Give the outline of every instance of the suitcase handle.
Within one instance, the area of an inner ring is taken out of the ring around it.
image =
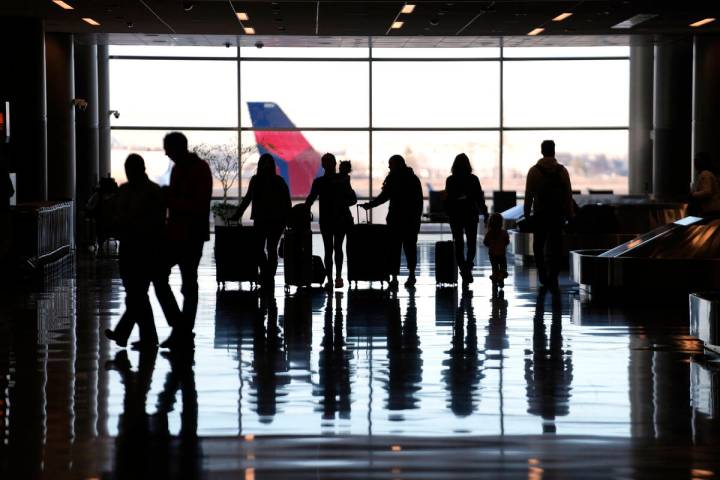
[[[360,210],[359,212],[360,206],[359,204],[356,204],[357,214],[357,224],[361,224],[360,215]],[[365,224],[369,224],[371,223],[369,217],[369,209],[367,209],[365,210],[366,220]]]

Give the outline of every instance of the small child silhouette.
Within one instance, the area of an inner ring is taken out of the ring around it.
[[[501,290],[504,286],[504,280],[508,275],[507,271],[506,248],[509,243],[509,237],[507,231],[503,229],[503,217],[498,213],[494,213],[489,217],[487,225],[488,229],[483,242],[488,249],[492,270],[491,279]]]

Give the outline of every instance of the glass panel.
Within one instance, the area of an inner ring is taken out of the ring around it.
[[[119,184],[126,182],[124,163],[128,154],[133,153],[140,154],[145,160],[147,173],[150,179],[161,185],[168,185],[173,164],[165,155],[163,147],[163,138],[167,131],[153,130],[125,130],[113,129],[111,133],[112,148],[111,153],[111,174]],[[222,148],[227,145],[233,148],[237,145],[237,131],[183,131],[188,139],[190,150],[196,147],[211,148]],[[222,183],[216,178],[214,181],[213,196],[221,197],[223,193]],[[228,193],[231,197],[237,197],[238,182],[234,182]],[[254,161],[251,155],[247,163]]]
[[[140,60],[111,60],[110,65],[110,99],[112,109],[120,111],[119,119],[111,118],[114,126],[182,126],[205,127],[237,127],[237,83],[236,62],[224,61]]]
[[[504,48],[503,52],[503,56],[508,58],[519,57],[609,57],[613,56],[628,57],[630,53],[630,46],[599,46],[595,47],[514,47]]]
[[[500,53],[500,48],[467,48],[445,47],[437,46],[439,47],[429,48],[403,47],[405,48],[390,47],[386,48],[382,47],[373,48],[373,58],[437,58],[441,59],[454,58],[498,58]]]
[[[629,61],[625,60],[609,61],[528,61],[506,62],[504,66],[504,115],[506,127],[540,127],[559,126],[566,127],[589,126],[628,126],[629,78]]]
[[[571,178],[572,188],[587,193],[587,189],[611,189],[617,194],[626,194],[628,190],[628,130],[598,131],[541,131],[517,131],[505,132],[503,149],[504,189],[509,190],[517,190],[520,195],[524,193],[526,175],[529,168],[541,157],[540,144],[544,139],[553,139],[556,144],[556,159],[567,167]]]
[[[126,56],[171,56],[176,57],[185,56],[190,57],[194,56],[199,57],[231,57],[235,58],[237,55],[237,48],[234,44],[229,47],[221,46],[168,46],[146,45],[111,45],[109,48],[109,55]]]
[[[431,128],[444,127],[499,127],[499,62],[374,62],[373,67],[373,126],[378,127],[427,127]]]
[[[240,50],[241,58],[344,58],[369,58],[369,49],[366,47],[267,47],[260,48],[254,47],[246,47],[242,46]],[[360,40],[367,46],[367,40],[363,38]]]
[[[305,62],[264,61],[260,62],[243,62],[241,68],[242,125],[260,127],[337,127],[344,128],[367,127],[369,115],[368,90],[369,79],[368,62],[360,61],[336,62],[309,61]]]
[[[382,131],[373,133],[373,187],[375,195],[379,194],[384,179],[388,172],[387,161],[390,155],[399,154],[404,157],[408,166],[412,167],[420,179],[426,197],[429,190],[441,190],[445,188],[445,180],[450,174],[451,166],[456,155],[463,152],[467,154],[485,192],[498,189],[499,173],[499,133],[495,131],[428,132]]]

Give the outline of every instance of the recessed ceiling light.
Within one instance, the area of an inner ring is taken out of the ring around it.
[[[402,21],[394,21],[391,26],[392,29],[399,29],[403,26],[404,22]]]
[[[405,14],[409,14],[413,12],[415,8],[415,5],[413,4],[406,4],[402,7],[401,12],[401,13]]]
[[[249,19],[249,17],[247,13],[243,12],[237,12],[236,15],[239,21],[248,21]]]
[[[531,36],[535,36],[540,34],[541,33],[546,29],[539,27],[538,27],[529,32],[527,35]]]
[[[93,26],[99,26],[100,24],[100,23],[93,19],[89,17],[83,17],[82,20],[89,24]]]
[[[73,10],[74,8],[72,6],[65,2],[61,0],[52,0],[53,2],[54,3],[60,7],[66,10]]]
[[[690,24],[689,26],[692,27],[700,27],[707,24],[714,22],[717,18],[706,18]]]
[[[553,21],[558,22],[562,21],[568,18],[574,14],[570,12],[564,12],[557,16],[552,19]]]
[[[245,34],[249,35],[253,35],[256,33],[254,28],[252,27],[244,27],[244,30]]]

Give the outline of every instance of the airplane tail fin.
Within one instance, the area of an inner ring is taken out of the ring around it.
[[[300,131],[281,131],[271,129],[287,129],[295,127],[282,109],[276,104],[272,102],[247,102],[253,127],[269,130],[255,131],[255,139],[260,153],[269,153],[274,156],[280,174],[286,181],[290,189],[291,196],[296,197],[308,195],[313,181],[320,169],[320,155]]]

